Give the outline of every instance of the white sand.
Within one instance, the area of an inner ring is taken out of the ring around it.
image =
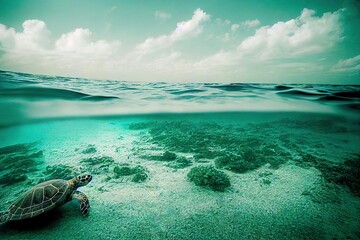
[[[143,183],[134,183],[120,179],[105,182],[103,176],[95,176],[91,184],[80,189],[90,197],[91,209],[88,217],[82,217],[76,202],[69,203],[58,210],[42,217],[20,222],[10,223],[0,226],[0,239],[10,240],[15,239],[129,239],[358,239],[360,235],[360,201],[343,188],[322,183],[319,171],[313,168],[305,169],[295,166],[290,162],[275,170],[265,167],[243,174],[237,174],[225,171],[231,178],[232,187],[224,192],[216,192],[196,186],[188,181],[186,176],[190,168],[175,171],[165,166],[167,163],[142,160],[131,154],[133,148],[139,136],[128,132],[124,126],[114,124],[97,130],[95,135],[88,136],[74,133],[64,133],[59,141],[42,139],[42,144],[47,145],[46,162],[53,163],[76,164],[76,159],[80,160],[74,149],[84,147],[89,143],[95,143],[98,151],[95,155],[113,156],[118,162],[129,162],[133,164],[140,164],[149,170],[149,180]],[[18,138],[13,142],[21,142]]]
[[[149,181],[138,184],[129,182],[108,184],[100,183],[87,186],[81,189],[89,196],[92,208],[89,216],[85,218],[81,216],[76,203],[70,203],[61,208],[55,217],[49,217],[50,225],[35,225],[35,230],[20,227],[25,223],[9,224],[2,227],[0,233],[0,239],[81,239],[85,238],[100,239],[251,239],[344,239],[356,239],[355,234],[360,224],[359,217],[360,202],[348,193],[341,192],[339,203],[329,203],[322,204],[313,202],[309,196],[301,195],[306,190],[317,188],[319,177],[317,170],[313,169],[306,170],[290,164],[284,166],[277,170],[271,170],[263,168],[253,172],[240,175],[231,173],[232,188],[223,193],[197,187],[186,180],[187,169],[175,172],[159,163],[149,162],[144,164],[151,172]],[[270,171],[274,174],[266,177],[271,181],[270,185],[263,184],[258,174],[265,171]],[[103,192],[98,191],[98,187],[102,187]]]

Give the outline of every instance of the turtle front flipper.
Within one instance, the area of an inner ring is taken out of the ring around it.
[[[0,212],[0,224],[3,223],[7,222],[9,219],[9,211],[3,211],[5,212]]]
[[[90,207],[89,201],[86,195],[83,193],[79,191],[74,191],[74,193],[72,195],[72,199],[75,199],[79,201],[80,207],[81,212],[84,216],[87,215],[88,211]]]

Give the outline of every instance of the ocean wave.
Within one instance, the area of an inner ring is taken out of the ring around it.
[[[326,102],[329,101],[349,101],[349,98],[346,98],[338,96],[332,95],[327,96],[321,97],[317,100]]]
[[[360,91],[346,91],[342,92],[337,92],[333,94],[336,96],[343,97],[353,99],[360,99]]]
[[[294,89],[295,90],[290,90],[277,92],[277,94],[289,96],[296,96],[294,97],[302,96],[300,97],[306,96],[304,97],[313,96],[320,96],[325,94],[317,91],[310,91]]]
[[[170,93],[176,95],[189,94],[194,94],[199,93],[206,92],[206,90],[195,89],[192,89],[188,90],[184,90],[174,91]]]
[[[279,84],[211,83],[166,83],[162,82],[142,83],[137,83],[109,80],[95,80],[80,78],[71,78],[51,76],[43,76],[0,71],[0,125],[9,124],[19,121],[25,122],[29,119],[55,118],[79,116],[123,115],[130,114],[173,113],[241,111],[286,111],[319,112],[336,113],[339,109],[358,113],[358,107],[360,103],[360,86],[320,85]]]
[[[275,86],[275,89],[278,90],[288,90],[293,88],[294,87],[283,85],[279,85]]]
[[[53,100],[51,99],[72,100],[98,101],[102,101],[112,99],[118,99],[118,97],[108,96],[95,96],[79,92],[63,89],[32,87],[23,87],[25,88],[2,89],[0,89],[0,97],[15,98],[24,98],[29,100],[38,99]]]
[[[210,88],[214,88],[226,91],[242,91],[247,90],[249,89],[249,85],[240,83],[232,83],[230,84],[225,84],[209,85]]]

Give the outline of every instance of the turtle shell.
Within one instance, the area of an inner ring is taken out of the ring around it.
[[[69,200],[69,197],[73,190],[67,181],[58,179],[59,180],[52,180],[41,183],[37,185],[25,193],[25,195],[17,200],[16,202],[9,207],[9,220],[20,220],[33,217],[50,210],[58,206],[63,204]]]

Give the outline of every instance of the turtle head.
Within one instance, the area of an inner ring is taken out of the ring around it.
[[[81,175],[80,175],[76,177],[75,178],[75,183],[76,187],[79,187],[87,185],[92,179],[92,176],[89,174],[83,174]]]

